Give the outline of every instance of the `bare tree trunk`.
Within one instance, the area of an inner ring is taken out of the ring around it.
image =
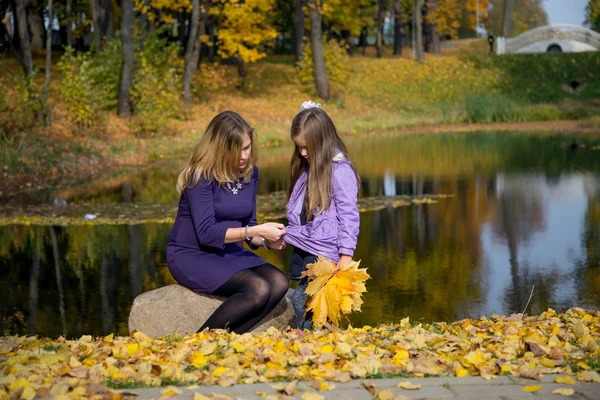
[[[55,267],[55,273],[57,286],[59,297],[59,309],[62,327],[62,334],[65,338],[67,336],[66,319],[65,313],[64,296],[64,292],[63,288],[59,257],[59,252],[57,240],[56,235],[54,231],[54,227],[50,226],[50,230]]]
[[[192,75],[195,75],[199,66],[200,60],[201,59],[202,43],[201,37],[205,34],[206,30],[207,6],[204,4],[200,4],[200,14],[199,18],[197,31],[196,36],[196,43],[193,50],[191,59]]]
[[[24,71],[26,78],[30,78],[33,73],[33,63],[31,49],[31,45],[29,36],[27,20],[27,16],[24,3],[24,0],[15,0],[16,8],[16,17],[18,21],[19,36],[20,46],[22,51],[23,57],[23,65]]]
[[[402,23],[401,4],[401,0],[394,0],[394,55],[402,55]]]
[[[424,0],[413,0],[413,16],[415,31],[415,47],[414,52],[415,58],[418,62],[422,63],[424,62],[423,41],[422,19],[421,14],[423,3]]]
[[[91,17],[93,26],[94,42],[94,48],[97,55],[101,52],[101,43],[102,37],[100,25],[99,10],[99,0],[89,0],[90,4]]]
[[[29,7],[26,8],[27,12],[27,19],[31,36],[30,37],[32,50],[43,50],[44,46],[44,27],[42,15],[38,9],[32,6],[31,2],[29,2]]]
[[[133,0],[121,0],[121,32],[122,50],[123,62],[119,92],[118,109],[118,115],[122,117],[131,117],[130,88],[132,80],[134,59],[132,39],[134,19],[133,12]]]
[[[503,29],[503,37],[507,38],[511,37],[512,33],[513,25],[513,20],[514,0],[505,0],[504,3]]]
[[[430,2],[424,2],[424,4],[421,8],[422,13],[421,18],[423,30],[423,35],[422,33],[423,41],[423,49],[426,54],[432,51],[433,39],[433,30],[434,32],[433,26],[429,21],[427,17],[430,12],[430,8],[431,4]],[[433,5],[436,6],[435,2]]]
[[[303,57],[303,48],[305,32],[305,17],[303,8],[304,2],[303,0],[296,0],[295,14],[294,19],[295,48],[295,52],[296,62],[302,61]]]
[[[177,15],[177,34],[178,40],[182,48],[185,48],[186,44],[186,27],[185,23],[186,19],[186,13],[184,12],[179,12]]]
[[[441,52],[441,37],[434,25],[432,34],[433,36],[433,49],[432,49],[434,54],[439,55]]]
[[[214,17],[213,17],[208,20],[207,28],[209,37],[209,41],[211,45],[208,48],[208,55],[210,62],[214,62],[215,52],[216,37],[215,30],[215,22]]]
[[[363,47],[362,48],[362,55],[365,56],[366,54],[366,49],[368,44],[367,41],[368,31],[366,27],[362,27],[359,39],[359,46]]]
[[[322,16],[316,0],[310,0],[309,7],[309,11],[311,26],[311,42],[312,48],[315,79],[317,91],[317,95],[323,100],[327,100],[330,95],[325,63],[322,36]]]
[[[46,43],[46,55],[45,78],[44,84],[42,92],[42,100],[43,114],[46,124],[50,125],[51,121],[50,114],[47,102],[49,86],[51,78],[51,73],[52,53],[51,49],[52,37],[52,28],[54,15],[53,8],[53,0],[48,0],[48,31]]]
[[[385,4],[385,0],[378,0],[377,23],[376,47],[376,54],[377,58],[381,58],[383,55],[383,40],[384,18]]]
[[[199,44],[197,40],[198,22],[200,15],[200,4],[199,0],[192,0],[192,13],[190,22],[191,24],[186,47],[185,58],[185,63],[183,83],[183,92],[184,102],[189,105],[192,101],[191,91],[192,65],[192,56],[195,46],[199,47]]]
[[[112,5],[112,0],[95,0],[98,1],[98,13],[99,23],[101,38],[110,38],[114,37],[115,31],[115,26],[114,15]]]
[[[71,47],[73,46],[72,39],[72,15],[71,17],[72,11],[72,0],[66,0],[66,36],[67,46]]]

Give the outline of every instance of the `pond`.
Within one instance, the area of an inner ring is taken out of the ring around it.
[[[351,138],[346,142],[362,180],[361,197],[445,195],[430,202],[408,202],[400,206],[381,206],[361,212],[361,230],[356,256],[371,275],[361,312],[350,316],[354,327],[396,321],[408,316],[414,321],[449,321],[486,314],[522,312],[537,313],[549,307],[562,310],[572,306],[600,308],[600,136],[574,139],[555,135],[497,132],[461,134],[385,135]],[[13,224],[0,226],[0,289],[1,319],[0,334],[36,334],[51,337],[77,337],[81,335],[128,334],[127,323],[131,302],[139,294],[174,282],[168,270],[164,253],[171,225],[167,223],[140,223],[52,226]],[[176,159],[146,168],[120,171],[67,187],[10,198],[4,202],[32,207],[57,200],[91,210],[107,205],[138,208],[163,204],[174,211],[178,200],[173,186],[184,159]],[[265,195],[286,190],[291,147],[261,150],[260,194]],[[279,253],[259,251],[269,261],[287,271],[291,250]]]

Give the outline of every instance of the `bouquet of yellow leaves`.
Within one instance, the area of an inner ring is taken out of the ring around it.
[[[307,270],[302,273],[301,277],[307,277],[309,282],[306,291],[308,297],[306,302],[307,312],[312,311],[312,321],[315,328],[323,327],[329,322],[338,326],[342,314],[347,315],[353,311],[360,311],[363,302],[361,298],[362,293],[366,291],[365,282],[370,276],[365,269],[358,268],[361,261],[354,261],[343,266],[336,272],[337,265],[320,256],[315,263],[307,265]]]

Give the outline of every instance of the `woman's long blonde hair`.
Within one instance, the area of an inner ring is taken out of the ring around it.
[[[331,184],[333,161],[334,156],[341,152],[349,163],[350,159],[346,147],[338,134],[333,122],[326,112],[316,107],[303,110],[296,115],[291,125],[291,139],[303,133],[305,135],[307,151],[310,157],[310,164],[301,154],[296,146],[291,160],[290,177],[291,183],[288,189],[288,198],[290,197],[294,187],[301,174],[308,168],[308,194],[306,203],[307,221],[312,219],[329,208],[332,198],[332,191]],[[355,170],[358,187],[360,187],[360,180]],[[317,207],[317,214],[313,215]]]
[[[226,111],[214,117],[208,126],[200,141],[194,148],[186,166],[179,175],[177,182],[177,191],[180,195],[186,187],[194,188],[202,177],[209,180],[215,180],[220,184],[237,181],[241,176],[246,183],[250,181],[254,165],[257,160],[257,150],[254,136],[254,129],[237,113],[230,111]],[[240,155],[246,134],[251,138],[251,156],[243,171],[239,170]]]

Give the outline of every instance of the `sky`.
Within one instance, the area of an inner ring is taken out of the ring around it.
[[[549,17],[549,24],[568,24],[583,25],[585,17],[584,14],[584,10],[589,0],[545,0],[543,4],[546,11]]]

